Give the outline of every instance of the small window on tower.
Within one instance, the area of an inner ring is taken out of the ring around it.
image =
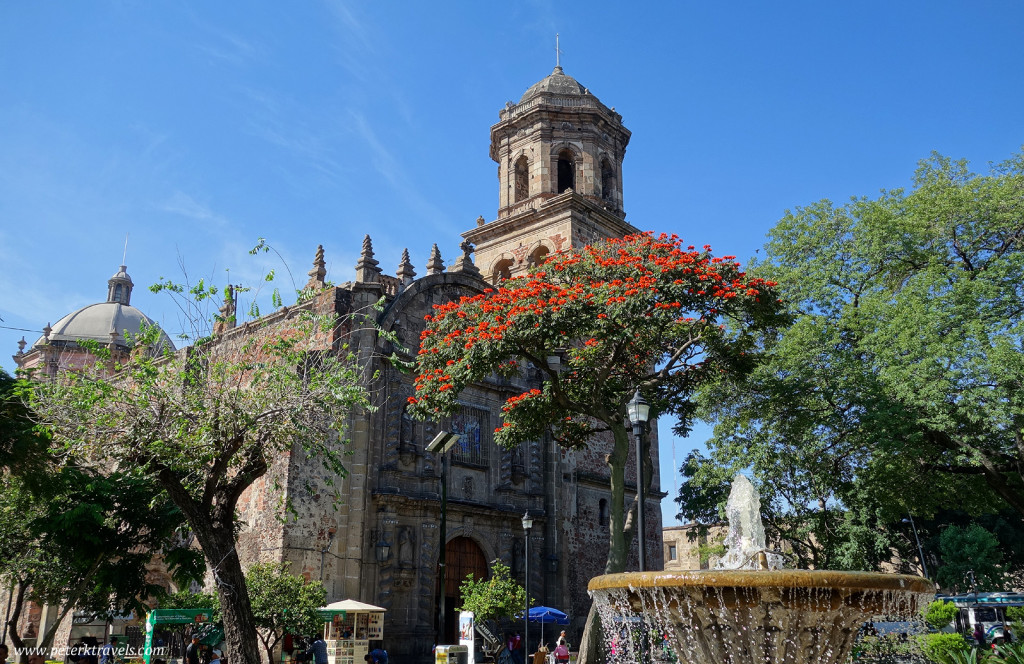
[[[600,526],[607,526],[609,521],[608,512],[608,501],[605,499],[601,499],[599,502],[598,518]]]
[[[514,202],[519,202],[529,197],[529,175],[528,160],[526,156],[522,154],[516,162],[515,167],[514,198]]]
[[[668,554],[669,560],[673,561],[677,560],[677,549],[676,545],[669,545],[668,550]]]
[[[602,199],[610,202],[614,200],[614,195],[615,183],[614,172],[608,158],[603,158],[601,164],[601,175]]]
[[[121,303],[123,302],[122,295],[122,284],[116,284],[114,292],[114,301]]]
[[[563,150],[559,153],[557,165],[557,176],[558,182],[557,193],[562,193],[567,189],[575,189],[575,163],[571,151],[567,150]]]
[[[503,259],[496,264],[494,268],[494,272],[492,276],[492,283],[497,285],[500,281],[511,278],[511,268],[514,262],[510,259]]]

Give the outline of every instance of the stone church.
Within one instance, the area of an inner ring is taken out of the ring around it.
[[[490,132],[490,155],[498,164],[498,210],[495,220],[478,219],[463,235],[462,252],[446,267],[436,244],[419,278],[407,252],[402,253],[395,275],[385,274],[367,236],[352,280],[323,290],[316,300],[345,317],[385,298],[375,324],[400,339],[401,347],[383,339],[372,328],[348,331],[346,340],[365,364],[376,410],[353,417],[349,427],[350,451],[339,504],[315,489],[327,480],[320,464],[297,453],[281,458],[239,503],[244,526],[238,546],[244,565],[260,560],[290,560],[292,571],[325,583],[329,602],[349,598],[386,608],[383,644],[399,662],[429,662],[432,643],[455,643],[459,584],[467,573],[486,578],[490,560],[501,559],[521,583],[529,569],[528,589],[535,604],[557,607],[573,617],[568,632],[571,643],[578,644],[590,603],[586,590],[589,579],[603,572],[608,550],[609,479],[601,442],[584,451],[566,451],[548,437],[506,452],[491,442],[505,400],[538,385],[539,371],[511,381],[495,377],[460,394],[461,411],[448,421],[426,423],[413,420],[405,411],[414,376],[396,370],[384,359],[395,352],[414,358],[424,317],[437,304],[476,293],[543,260],[549,253],[637,231],[624,218],[622,164],[630,135],[620,115],[558,67],[501,110]],[[653,480],[646,504],[648,568],[661,569],[661,519],[657,445],[652,440]],[[446,542],[440,539],[442,463],[424,448],[440,430],[460,433],[461,439],[448,455]],[[277,485],[290,492],[298,518],[281,522]],[[322,248],[310,273],[310,289],[323,289],[327,278]],[[635,467],[627,468],[627,505],[635,492]],[[445,553],[447,573],[443,589],[438,582],[441,546]],[[242,327],[219,330],[225,340],[246,330]],[[445,634],[438,634],[441,604],[445,607]],[[527,513],[534,519],[531,531],[523,531],[522,518]],[[535,647],[540,627],[531,627],[530,643]]]

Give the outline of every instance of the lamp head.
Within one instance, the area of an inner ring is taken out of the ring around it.
[[[533,524],[533,520],[528,511],[522,516],[522,523],[524,530],[528,531],[532,528]]]
[[[627,404],[627,409],[629,420],[634,426],[640,424],[646,423],[649,418],[649,404],[642,396],[637,388],[633,397]]]
[[[435,454],[447,452],[461,437],[462,435],[447,431],[440,431],[435,437],[426,447],[427,452]]]

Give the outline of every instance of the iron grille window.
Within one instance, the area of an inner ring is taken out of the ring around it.
[[[490,424],[490,412],[484,409],[467,406],[461,406],[459,411],[453,418],[451,424],[451,431],[461,435],[459,442],[453,447],[453,460],[464,463],[484,466],[488,464],[489,449],[492,444],[492,428]]]

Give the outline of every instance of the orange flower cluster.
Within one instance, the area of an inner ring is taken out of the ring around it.
[[[464,386],[473,356],[481,348],[480,367],[490,364],[500,370],[515,370],[518,344],[552,336],[579,340],[581,350],[599,354],[604,340],[621,339],[637,321],[657,317],[663,325],[694,325],[711,323],[731,299],[750,298],[756,302],[764,290],[776,284],[746,276],[733,256],[713,257],[707,244],[699,252],[691,245],[684,247],[677,235],[641,233],[551,255],[542,268],[532,271],[528,276],[505,280],[499,287],[441,305],[436,305],[420,338],[419,363],[421,372],[416,379],[416,393],[421,399]],[[538,389],[508,399],[503,409],[507,414],[527,400],[544,396]],[[640,362],[653,361],[653,357],[638,348],[631,354]],[[576,351],[569,356],[578,359]]]

